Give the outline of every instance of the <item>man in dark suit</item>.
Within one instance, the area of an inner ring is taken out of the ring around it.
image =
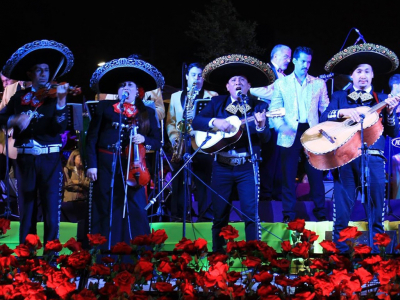
[[[213,251],[224,252],[225,239],[220,236],[221,229],[228,225],[231,205],[228,200],[234,186],[236,185],[243,218],[245,223],[246,241],[259,240],[260,236],[258,220],[258,188],[256,181],[258,171],[253,159],[260,154],[260,144],[266,142],[270,139],[270,131],[265,113],[267,108],[267,104],[254,98],[245,100],[247,94],[251,85],[258,86],[267,85],[276,78],[268,65],[248,56],[234,54],[216,59],[205,67],[203,73],[205,80],[211,83],[226,87],[230,95],[213,96],[210,102],[192,121],[193,129],[205,132],[214,129],[227,135],[243,128],[234,126],[230,121],[229,117],[236,116],[240,119],[254,115],[255,121],[248,122],[249,136],[246,130],[232,143],[217,151],[213,165],[211,187],[217,194],[212,194],[212,200],[214,216],[212,229]],[[251,145],[248,143],[250,135]]]
[[[282,175],[280,161],[280,154],[279,147],[277,147],[277,134],[271,122],[270,127],[271,137],[269,141],[262,145],[261,149],[260,176],[260,200],[281,200],[282,192]],[[277,79],[287,76],[284,72],[287,68],[291,60],[291,48],[285,45],[279,44],[271,50],[271,60],[269,64]],[[259,87],[250,89],[250,93],[263,101],[266,101],[269,105],[271,100],[273,91],[273,83],[267,86]]]
[[[20,216],[20,223],[19,242],[24,244],[27,234],[37,234],[37,225],[38,199],[40,199],[44,223],[44,244],[59,238],[59,230],[62,184],[62,169],[60,152],[61,146],[61,133],[65,131],[67,126],[67,113],[66,102],[69,89],[69,83],[60,85],[56,89],[55,99],[45,94],[41,95],[37,91],[49,89],[50,81],[67,73],[72,68],[74,61],[73,53],[63,44],[47,40],[39,40],[25,45],[17,50],[6,63],[1,72],[7,77],[22,81],[32,81],[32,87],[17,92],[11,97],[9,103],[0,111],[0,125],[13,129],[14,145],[17,149],[16,172],[18,191],[18,201]]]
[[[340,251],[344,253],[349,251],[349,247],[344,241],[340,241],[340,231],[345,229],[348,225],[357,195],[365,187],[366,198],[364,204],[369,225],[371,253],[379,253],[379,247],[375,245],[373,239],[374,235],[384,233],[385,189],[386,183],[385,160],[384,152],[386,136],[395,137],[399,134],[399,124],[394,111],[399,102],[400,97],[378,93],[373,90],[372,81],[375,75],[388,73],[395,70],[399,64],[397,56],[390,50],[380,45],[368,44],[368,48],[363,44],[351,46],[336,54],[326,63],[325,70],[337,74],[350,74],[353,82],[352,88],[345,90],[340,90],[333,93],[329,106],[320,117],[320,121],[342,122],[347,119],[351,119],[355,123],[360,123],[363,115],[366,120],[373,114],[379,113],[378,121],[370,125],[363,135],[365,143],[369,145],[364,154],[366,164],[362,165],[362,156],[358,155],[333,171],[334,181],[333,224],[333,240]],[[353,149],[361,149],[362,145],[354,142]],[[377,103],[382,103],[381,109],[368,109],[377,105]],[[351,158],[351,152],[347,151],[345,155]],[[382,133],[374,139],[376,131]],[[354,136],[360,136],[361,132],[356,132]]]

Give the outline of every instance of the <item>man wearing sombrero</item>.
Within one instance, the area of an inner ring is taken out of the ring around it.
[[[64,45],[55,41],[39,40],[25,45],[17,50],[6,63],[2,71],[5,76],[21,81],[32,81],[32,87],[18,91],[11,98],[8,104],[0,113],[0,124],[14,129],[13,135],[18,154],[16,174],[18,190],[18,201],[20,217],[20,233],[19,237],[20,243],[25,243],[25,239],[28,234],[37,234],[36,227],[38,208],[38,192],[40,200],[44,223],[44,243],[57,239],[59,235],[59,226],[63,176],[60,156],[61,138],[60,134],[66,130],[67,124],[67,118],[66,99],[68,91],[68,84],[58,86],[53,97],[46,96],[46,88],[51,80],[63,75],[69,71],[73,65],[74,58],[70,50]]]
[[[265,86],[274,81],[275,77],[270,67],[266,64],[250,56],[233,54],[227,56],[219,57],[205,67],[203,71],[203,78],[210,83],[226,87],[229,94],[212,97],[210,102],[205,107],[192,121],[193,129],[205,132],[213,129],[222,132],[229,133],[236,130],[232,124],[225,119],[234,115],[242,119],[254,115],[254,122],[249,122],[251,145],[249,143],[248,133],[245,131],[236,142],[225,147],[216,153],[212,173],[212,189],[217,192],[212,194],[212,201],[214,217],[212,229],[213,251],[224,252],[225,239],[220,234],[223,227],[228,225],[231,206],[229,200],[232,190],[236,185],[243,219],[245,223],[246,241],[259,240],[258,215],[258,199],[259,187],[256,183],[255,174],[252,162],[251,151],[259,158],[261,143],[269,141],[270,133],[265,113],[267,104],[254,98],[249,98],[247,102],[242,100],[242,95],[246,95],[251,87]]]
[[[383,134],[366,150],[364,170],[368,170],[365,174],[362,169],[362,156],[359,156],[346,164],[335,169],[333,173],[334,179],[333,236],[333,240],[342,253],[349,251],[347,244],[340,238],[339,232],[348,226],[353,207],[358,193],[362,191],[362,181],[370,187],[364,203],[371,232],[369,236],[373,236],[377,233],[384,233],[385,180],[385,158],[383,154],[385,146],[385,136],[396,137],[399,131],[398,121],[393,109],[398,105],[399,97],[390,97],[373,91],[372,82],[374,75],[388,73],[395,70],[400,62],[397,57],[391,50],[379,45],[366,43],[351,46],[333,56],[325,65],[325,71],[340,74],[350,74],[353,82],[352,88],[334,92],[329,106],[321,116],[320,121],[342,121],[349,117],[355,122],[360,122],[363,116],[358,109],[365,106],[369,108],[385,100],[386,104],[379,113],[379,118],[376,124],[381,121],[383,128]],[[379,249],[371,239],[372,253],[379,253]],[[366,182],[362,180],[362,173],[364,173]],[[369,138],[365,131],[365,141]],[[363,145],[353,145],[361,149]]]
[[[94,182],[93,187],[93,197],[91,201],[91,214],[90,233],[95,234],[99,233],[108,239],[108,246],[113,246],[119,242],[125,242],[129,244],[131,239],[139,235],[150,234],[150,229],[147,212],[144,207],[148,204],[145,189],[148,183],[143,183],[143,178],[148,177],[145,168],[145,151],[139,150],[158,150],[161,146],[161,132],[155,116],[155,110],[144,105],[142,98],[146,91],[162,88],[164,84],[164,77],[154,66],[142,60],[133,58],[120,58],[111,61],[100,67],[94,72],[90,81],[90,87],[97,93],[118,94],[118,100],[104,100],[99,102],[89,125],[86,142],[87,164],[87,177]],[[136,161],[144,163],[136,176]],[[132,177],[129,170],[133,171]]]

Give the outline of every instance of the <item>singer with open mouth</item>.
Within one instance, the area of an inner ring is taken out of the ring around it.
[[[205,67],[203,71],[203,76],[206,81],[226,88],[229,94],[212,97],[210,102],[194,118],[192,123],[193,129],[206,132],[212,129],[221,133],[221,137],[232,135],[238,138],[234,141],[227,144],[216,142],[213,148],[219,144],[223,145],[222,149],[216,150],[215,159],[212,170],[212,178],[211,187],[216,192],[212,196],[212,201],[214,218],[212,228],[212,235],[213,251],[224,252],[225,240],[220,234],[222,228],[228,224],[232,206],[230,197],[232,190],[236,187],[240,205],[241,214],[245,225],[246,241],[260,240],[260,233],[258,221],[258,202],[259,186],[256,182],[258,178],[258,169],[254,158],[259,156],[261,143],[269,141],[270,133],[266,112],[268,104],[253,97],[248,97],[248,92],[251,86],[265,86],[274,81],[275,75],[268,65],[252,57],[237,54],[233,54],[216,59]],[[243,126],[235,126],[230,122],[230,118],[244,120]]]
[[[98,102],[95,113],[90,122],[86,140],[87,162],[87,176],[93,183],[93,196],[91,200],[91,220],[89,230],[91,234],[101,234],[107,238],[108,244],[103,245],[103,249],[108,250],[118,242],[125,242],[129,244],[134,237],[151,233],[146,209],[144,209],[147,204],[146,188],[150,180],[150,176],[145,160],[146,150],[153,150],[161,148],[161,132],[155,116],[155,110],[144,105],[142,98],[145,92],[164,86],[164,79],[162,75],[155,67],[144,61],[132,58],[120,58],[111,61],[100,67],[94,72],[90,81],[90,87],[98,93],[118,94],[118,100],[103,100]]]

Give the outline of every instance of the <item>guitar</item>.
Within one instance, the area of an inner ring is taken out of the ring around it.
[[[224,119],[232,124],[234,128],[231,132],[227,133],[219,130],[206,132],[202,131],[196,131],[194,134],[194,140],[195,146],[192,141],[192,146],[196,149],[200,147],[202,152],[209,154],[213,154],[220,151],[226,147],[234,143],[239,140],[243,132],[242,127],[245,123],[245,119],[241,120],[236,116],[234,115]],[[272,111],[266,112],[266,117],[281,117],[285,115],[285,108],[280,108]],[[205,141],[208,136],[212,137],[202,146],[200,145]],[[250,122],[254,120],[254,116],[246,118]]]
[[[361,123],[355,122],[350,119],[347,119],[341,122],[327,121],[318,124],[310,128],[304,132],[300,139],[303,146],[308,157],[310,164],[317,169],[322,170],[327,170],[336,168],[348,163],[361,155]],[[371,107],[357,107],[358,113],[365,115],[363,123],[364,133],[364,141],[368,147],[375,143],[381,135],[383,131],[383,127],[382,122],[378,122],[380,111],[388,104],[385,102],[381,102]]]

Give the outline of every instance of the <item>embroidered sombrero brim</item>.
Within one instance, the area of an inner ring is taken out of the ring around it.
[[[2,69],[2,73],[7,77],[15,80],[26,81],[32,80],[27,76],[27,71],[35,65],[38,64],[48,64],[50,71],[50,78],[58,78],[70,71],[74,63],[74,57],[69,48],[62,44],[52,40],[39,40],[26,44],[18,49],[8,60]],[[53,75],[57,72],[56,76]]]
[[[340,74],[349,74],[353,71],[355,67],[361,64],[367,64],[371,65],[375,74],[384,74],[389,73],[397,69],[399,65],[399,59],[395,53],[386,47],[380,45],[368,43],[350,46],[336,54],[326,63],[325,68],[326,72],[332,72]]]
[[[238,54],[230,54],[232,55],[223,56],[215,59],[210,63],[205,66],[202,75],[206,81],[212,84],[223,86],[227,84],[230,78],[234,76],[245,76],[250,83],[252,87],[257,87],[266,86],[274,82],[276,78],[274,73],[268,64],[250,56]]]
[[[129,58],[119,58],[111,61],[98,68],[93,74],[90,80],[90,87],[97,93],[115,94],[118,89],[120,83],[127,81],[132,81],[147,91],[153,90],[164,86],[164,78],[160,71],[151,64],[139,59]]]

